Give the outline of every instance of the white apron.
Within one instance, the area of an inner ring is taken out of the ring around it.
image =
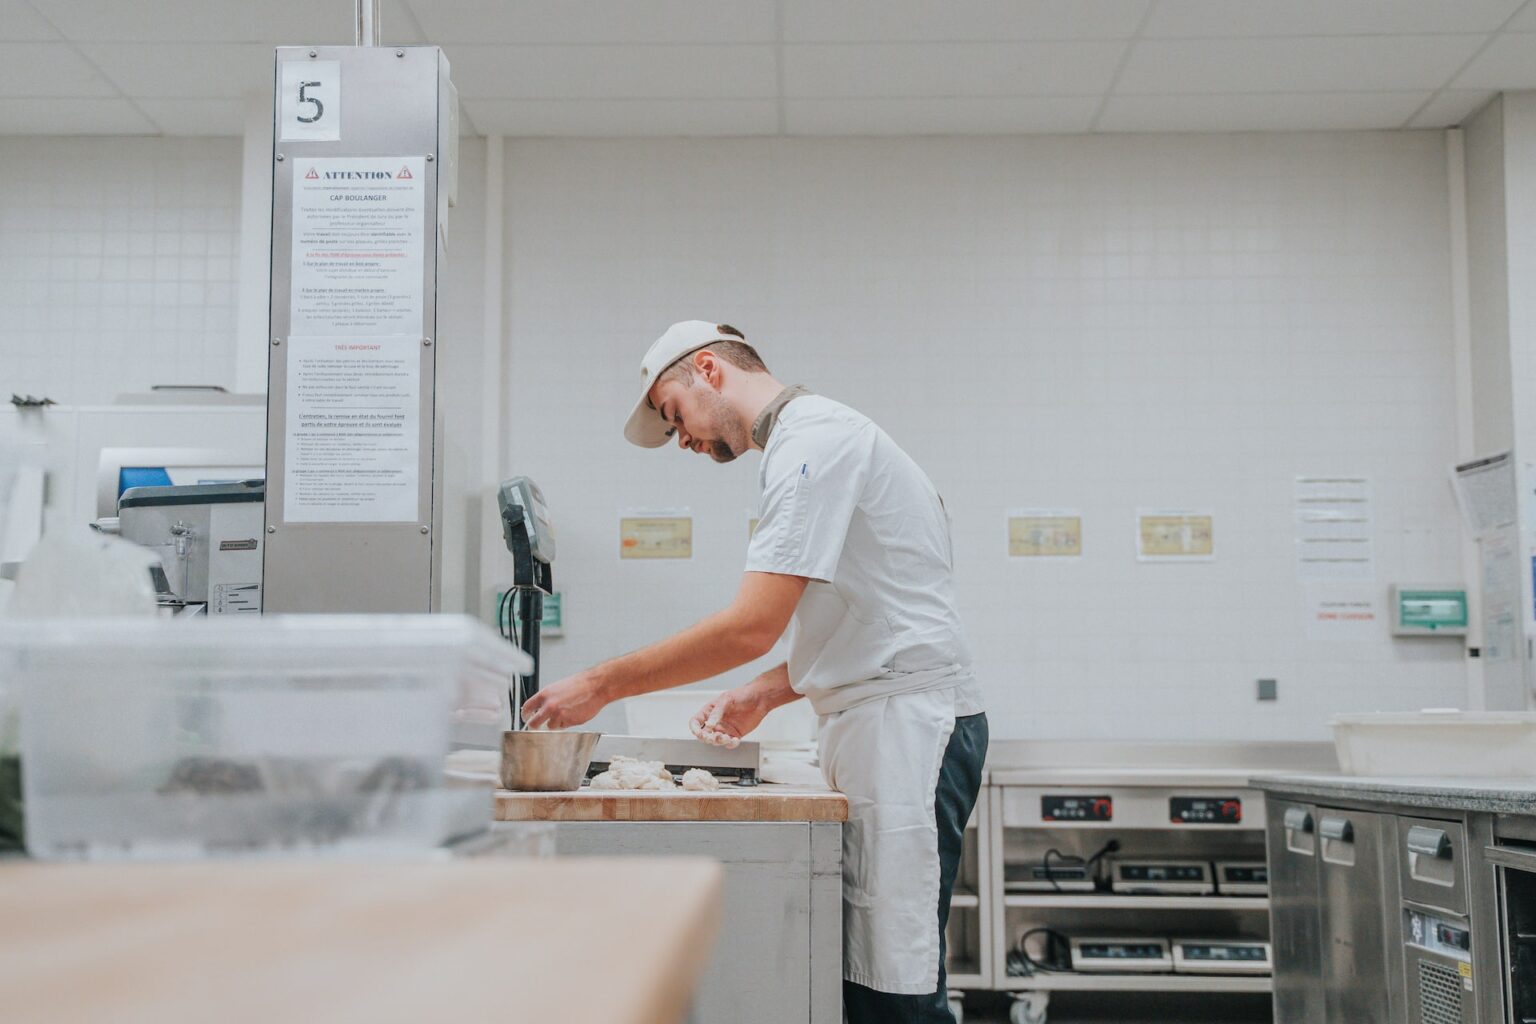
[[[819,759],[828,784],[848,797],[849,811],[843,835],[844,978],[879,992],[920,995],[937,990],[940,946],[937,920],[940,866],[934,802],[938,778],[955,719],[954,689],[898,694],[869,701],[819,719]]]

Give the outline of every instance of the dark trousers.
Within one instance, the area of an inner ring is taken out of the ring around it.
[[[977,800],[988,743],[988,724],[985,714],[956,718],[955,727],[946,747],[934,797],[940,867],[940,891],[937,911],[940,940],[939,984],[935,992],[919,996],[884,993],[844,980],[843,987],[845,1018],[848,1024],[955,1024],[948,1002],[945,966],[945,934],[954,884],[960,863],[964,830]]]

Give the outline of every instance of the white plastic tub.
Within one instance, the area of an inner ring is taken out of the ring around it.
[[[1364,776],[1438,776],[1525,777],[1536,776],[1536,712],[1469,712],[1433,709],[1423,711],[1340,715],[1331,721],[1340,768],[1344,774]]]
[[[215,855],[392,855],[431,848],[489,820],[490,792],[447,788],[443,772],[454,718],[493,713],[526,658],[484,625],[460,616],[276,616],[250,619],[88,619],[0,621],[0,669],[21,692],[23,777],[28,850],[50,859],[179,859]]]
[[[624,703],[629,735],[659,738],[693,738],[688,722],[704,706],[725,691],[680,689],[652,693],[626,699]],[[815,745],[816,719],[807,700],[801,699],[770,711],[758,728],[744,738],[772,748],[795,748]]]

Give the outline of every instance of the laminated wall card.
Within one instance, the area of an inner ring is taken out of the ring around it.
[[[692,557],[692,517],[686,510],[646,513],[637,511],[622,513],[620,520],[620,559],[687,559]]]
[[[1140,562],[1164,562],[1213,561],[1215,557],[1214,540],[1214,513],[1206,510],[1172,509],[1139,509],[1137,513],[1137,557]]]
[[[1009,511],[1007,518],[1007,534],[1008,556],[1012,558],[1075,558],[1082,556],[1082,518],[1080,513],[1074,510],[1030,509],[1014,509]]]

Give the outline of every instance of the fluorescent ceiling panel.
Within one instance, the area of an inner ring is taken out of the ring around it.
[[[1126,39],[1132,37],[1151,3],[1147,0],[1096,0],[1087,4],[1080,0],[956,0],[940,4],[927,0],[784,0],[784,38],[786,42],[906,42],[1089,39]]]
[[[0,96],[11,98],[36,97],[113,97],[118,91],[68,43],[35,43],[0,43]]]
[[[810,99],[785,101],[786,133],[793,135],[948,135],[973,134],[1070,133],[1085,132],[1100,102],[1096,97],[1057,98],[1021,97],[954,97],[948,98]]]
[[[1536,33],[1504,33],[1494,39],[1488,46],[1450,85],[1456,89],[1517,90],[1536,88]]]
[[[1337,94],[1150,96],[1111,97],[1097,126],[1100,132],[1204,132],[1384,129],[1399,128],[1427,97],[1427,93],[1343,93]]]
[[[183,136],[230,136],[239,137],[244,135],[246,111],[245,102],[239,99],[184,100],[180,99],[142,99],[136,103],[164,134]]]
[[[444,48],[451,62],[453,78],[463,96],[485,98],[588,99],[630,99],[639,97],[709,99],[766,98],[776,95],[775,53],[770,46],[475,46],[460,44]]]
[[[21,0],[0,0],[0,41],[40,41],[60,38],[59,34],[28,4]]]
[[[1440,36],[1354,37],[1143,41],[1136,44],[1115,91],[1120,94],[1160,94],[1431,90],[1441,86],[1485,42],[1482,36],[1452,35]]]
[[[127,101],[119,98],[91,99],[53,98],[44,99],[0,98],[0,135],[132,135],[155,134],[159,130]]]
[[[1494,92],[1479,90],[1448,90],[1437,95],[1408,125],[1412,128],[1446,128],[1460,125],[1484,106],[1493,96]]]
[[[1523,0],[1159,0],[1147,24],[1144,37],[1218,37],[1488,33],[1497,30],[1521,4]]]
[[[547,44],[595,44],[772,43],[776,38],[776,19],[772,0],[554,0],[409,0],[428,38],[438,44],[462,42],[514,45]]]
[[[1077,95],[1101,94],[1109,85],[1126,44],[1119,42],[1066,42],[891,44],[864,45],[825,44],[785,46],[784,51],[784,95],[805,98],[866,97]]]
[[[699,136],[768,135],[777,133],[777,103],[773,100],[566,100],[466,99],[463,104],[481,131],[491,134],[537,136]]]
[[[254,91],[264,91],[270,95],[273,86],[274,57],[272,48],[262,44],[127,44],[120,45],[91,43],[81,45],[81,50],[114,83],[131,97],[197,99],[237,98]]]

